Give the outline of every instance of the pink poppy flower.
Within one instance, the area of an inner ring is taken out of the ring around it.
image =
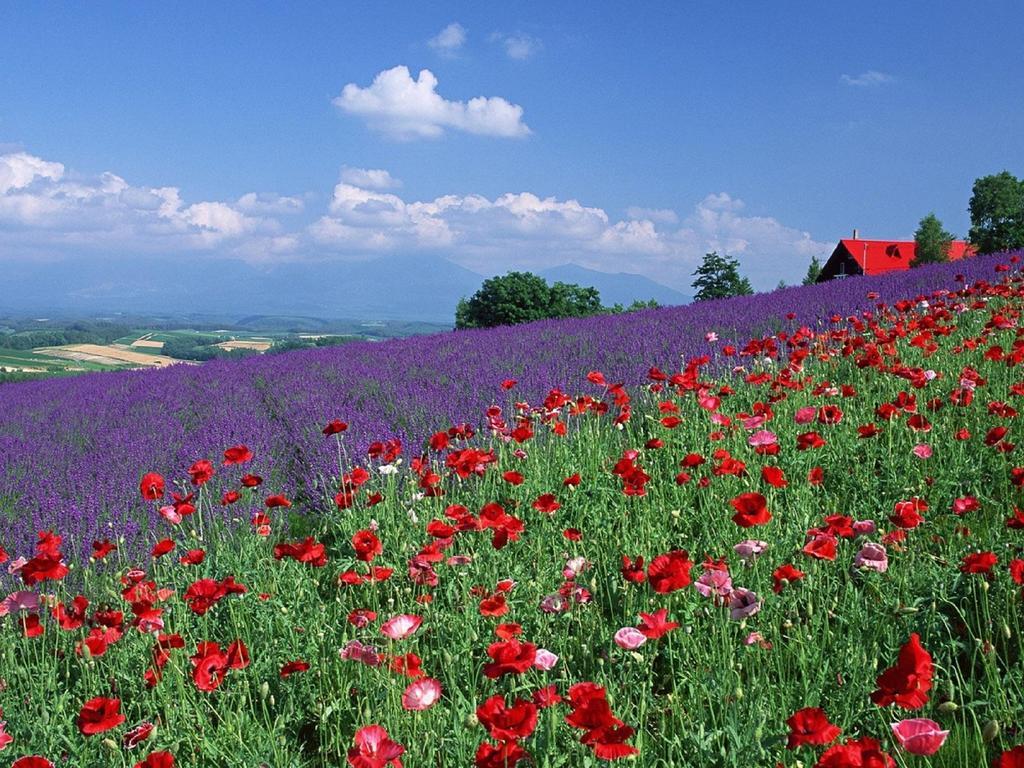
[[[926,459],[932,457],[932,448],[927,444],[916,444],[912,450],[913,454],[920,459]]]
[[[775,444],[779,441],[775,433],[765,430],[759,430],[751,435],[748,439],[748,444],[753,447],[762,447]]]
[[[26,591],[17,591],[12,593],[0,603],[0,617],[21,611],[37,612],[39,608],[39,598],[34,592]]]
[[[950,731],[940,729],[940,725],[934,721],[924,718],[907,719],[891,724],[892,732],[904,750],[912,754],[922,756],[929,756],[935,754],[943,745]]]
[[[386,621],[381,627],[381,632],[390,639],[396,641],[404,639],[412,635],[420,626],[422,622],[422,617],[406,614],[399,614]]]
[[[637,629],[633,627],[623,627],[615,633],[614,638],[615,643],[625,650],[634,650],[640,647],[647,641],[647,637]]]
[[[543,648],[539,648],[536,652],[534,664],[534,668],[544,671],[550,671],[557,663],[559,658],[555,653]]]
[[[744,563],[748,565],[754,561],[756,557],[765,551],[768,547],[768,543],[764,541],[754,540],[745,540],[740,542],[733,547],[734,550]]]
[[[442,689],[440,682],[432,678],[422,678],[410,684],[402,694],[402,705],[405,710],[422,711],[428,709],[434,705],[441,697]]]
[[[888,567],[887,551],[883,545],[871,542],[867,542],[862,547],[855,557],[854,564],[855,569],[863,568],[881,573],[886,572]]]
[[[874,520],[864,520],[862,521],[855,521],[852,525],[854,533],[860,535],[869,535],[875,533],[878,528]]]
[[[703,596],[707,598],[722,599],[729,597],[732,591],[732,582],[729,574],[726,570],[713,569],[703,573],[694,584],[695,589]]]
[[[377,652],[375,647],[363,644],[358,640],[354,639],[338,652],[341,659],[361,662],[369,666],[375,667],[381,665],[381,657]]]
[[[349,764],[355,768],[401,768],[402,764],[400,758],[405,751],[404,747],[391,739],[385,729],[378,725],[371,725],[359,729],[354,736],[355,746],[348,751],[347,757]]]
[[[798,424],[806,424],[811,422],[816,418],[817,410],[814,406],[807,406],[797,410],[794,415],[794,421]]]
[[[733,620],[740,620],[756,614],[760,611],[761,605],[757,595],[752,591],[742,588],[738,588],[732,592],[729,604],[730,611],[730,615]]]

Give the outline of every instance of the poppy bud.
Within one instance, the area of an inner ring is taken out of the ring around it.
[[[261,700],[265,700],[269,694],[269,684],[267,681],[263,681],[260,686],[259,691]]]
[[[742,686],[738,685],[734,691],[734,696],[736,700],[742,700],[744,695]]]
[[[467,728],[471,728],[475,727],[480,723],[475,711],[468,714],[465,719],[465,725]]]
[[[268,703],[270,707],[274,707],[276,703],[275,697],[271,694],[268,699]]]
[[[957,711],[959,707],[954,701],[947,701],[938,705],[937,710],[942,713],[951,713]]]
[[[118,747],[117,743],[112,739],[106,738],[100,743],[107,749],[111,751],[117,751]]]
[[[84,662],[89,662],[92,657],[92,653],[90,648],[87,643],[82,643],[80,647],[81,649],[81,655]]]
[[[631,651],[629,654],[635,661],[640,662],[644,662],[644,656],[640,653],[636,651]]]
[[[1012,633],[1011,629],[1008,624],[1004,623],[1002,628],[1005,639],[1012,639]]]
[[[991,720],[984,726],[982,735],[985,742],[990,742],[998,738],[1001,730],[998,721],[994,720]]]

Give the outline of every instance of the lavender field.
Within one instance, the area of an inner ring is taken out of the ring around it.
[[[683,358],[713,353],[727,344],[806,325],[816,329],[900,298],[963,287],[963,282],[992,279],[1007,253],[876,277],[860,278],[745,297],[623,315],[552,321],[486,331],[464,331],[378,343],[356,343],[342,347],[155,371],[100,374],[8,385],[0,387],[0,516],[5,522],[5,545],[15,550],[27,549],[39,530],[61,530],[73,550],[86,554],[93,539],[117,535],[132,541],[156,519],[140,519],[136,497],[139,476],[154,467],[180,474],[199,456],[216,455],[227,445],[245,442],[260,459],[260,468],[285,492],[315,509],[327,476],[338,468],[334,444],[324,440],[318,426],[338,418],[351,425],[350,451],[362,455],[371,441],[399,438],[407,456],[418,452],[427,435],[446,424],[479,423],[487,406],[497,403],[507,409],[517,398],[537,403],[553,386],[575,392],[589,370],[602,369],[609,380],[641,383],[651,363],[677,371]],[[513,378],[517,385],[506,393],[499,384]],[[714,347],[704,340],[708,331],[719,335]]]

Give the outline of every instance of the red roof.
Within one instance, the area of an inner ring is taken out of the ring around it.
[[[914,241],[900,241],[844,239],[839,242],[856,261],[866,275],[875,275],[892,271],[908,269],[916,253],[916,245]],[[964,241],[954,240],[950,245],[949,260],[958,260],[966,256],[975,255],[976,251]]]

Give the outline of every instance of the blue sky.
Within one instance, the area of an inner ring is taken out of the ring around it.
[[[606,271],[637,271],[684,290],[703,250],[715,247],[735,254],[760,288],[800,278],[809,259],[857,226],[865,236],[906,237],[931,209],[958,235],[968,228],[966,207],[974,177],[1005,169],[1024,176],[1024,60],[1018,55],[1024,8],[1019,2],[891,2],[650,3],[640,12],[625,4],[513,3],[177,4],[5,4],[0,16],[0,259],[53,258],[100,261],[140,254],[241,258],[249,261],[363,259],[395,252],[440,254],[481,273],[575,262]]]

